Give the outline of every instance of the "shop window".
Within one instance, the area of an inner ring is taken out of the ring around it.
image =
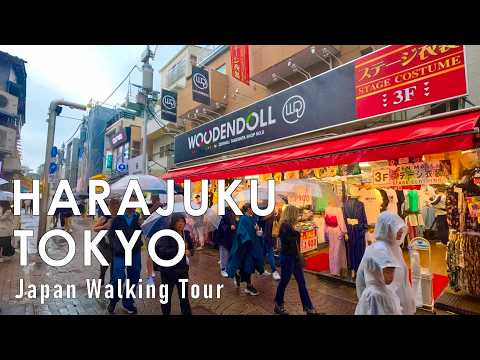
[[[193,66],[196,66],[197,64],[197,60],[198,60],[196,55],[191,55],[190,57],[190,61]]]
[[[222,65],[216,69],[216,71],[222,73],[222,74],[226,74],[226,64],[224,64]]]

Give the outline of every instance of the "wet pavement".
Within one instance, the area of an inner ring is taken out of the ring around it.
[[[42,261],[36,253],[36,236],[28,242],[28,265],[24,267],[19,266],[19,252],[8,262],[0,263],[0,302],[1,314],[60,315],[106,314],[107,299],[88,298],[86,279],[98,279],[99,267],[97,260],[93,257],[92,266],[86,267],[83,263],[83,230],[89,229],[89,221],[80,218],[73,221],[73,236],[76,242],[76,253],[74,258],[68,265],[58,268],[49,266]],[[246,294],[243,290],[235,287],[232,280],[220,277],[217,251],[213,249],[206,249],[197,252],[191,259],[190,284],[213,284],[215,289],[217,284],[224,284],[220,299],[190,299],[193,315],[272,315],[275,292],[278,283],[269,276],[254,275],[253,282],[260,294],[254,297]],[[314,274],[305,274],[307,286],[317,312],[334,315],[349,315],[354,313],[356,302],[355,288],[343,284],[322,280]],[[24,279],[25,287],[32,283],[38,287],[42,284],[53,286],[57,284],[76,284],[76,297],[57,299],[50,297],[41,305],[39,296],[36,300],[25,297],[20,299],[14,298],[18,292],[20,279]],[[292,278],[285,296],[285,307],[292,314],[303,314],[296,283]],[[161,315],[160,303],[158,299],[135,299],[139,315]],[[48,242],[47,253],[53,258],[57,259],[67,254],[66,240],[54,238]],[[29,228],[36,230],[37,217],[24,216],[22,221],[24,229]],[[180,314],[177,293],[175,289],[171,314]],[[115,314],[126,314],[119,303]],[[142,249],[142,264],[145,264],[146,250]],[[146,281],[145,271],[142,267],[142,280]],[[160,285],[159,276],[156,276],[156,284]],[[107,281],[109,275],[107,270]]]

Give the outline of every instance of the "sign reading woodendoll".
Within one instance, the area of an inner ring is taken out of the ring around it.
[[[321,130],[333,128],[369,118],[468,95],[464,45],[391,45],[309,79],[231,113],[227,114],[175,137],[175,163],[179,164],[227,153],[240,149],[273,142]]]

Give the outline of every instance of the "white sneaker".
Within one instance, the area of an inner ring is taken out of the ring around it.
[[[228,273],[226,271],[222,270],[221,272],[221,276],[225,278],[228,278]]]
[[[276,272],[273,272],[272,276],[274,280],[278,280],[277,281],[281,279],[281,277],[279,273],[277,272],[279,271],[274,271]]]
[[[147,285],[155,285],[155,281],[153,277],[151,276],[149,276],[147,280]]]
[[[221,264],[221,263],[220,259],[217,263],[220,264]]]
[[[267,276],[273,275],[271,273],[265,270],[264,271],[262,275]]]

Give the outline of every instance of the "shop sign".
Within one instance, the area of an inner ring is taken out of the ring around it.
[[[121,145],[122,145],[128,141],[128,137],[126,131],[123,129],[121,130],[111,138],[111,142],[112,148],[115,148],[120,146]]]
[[[161,96],[161,118],[167,121],[177,123],[177,93],[169,90],[162,89]]]
[[[209,75],[208,71],[196,66],[192,66],[192,92],[193,100],[206,105],[210,105],[210,92]]]
[[[293,137],[304,134],[336,127],[364,119],[467,95],[466,70],[463,45],[391,45],[304,81],[231,113],[218,118],[177,136],[175,140],[175,163],[179,164]],[[202,79],[201,74],[208,76],[208,72],[194,67],[192,78],[194,100],[202,102],[197,96],[207,97],[209,105],[208,78]],[[195,85],[196,77],[200,85]]]
[[[392,45],[355,60],[355,90],[357,110],[357,115],[359,119],[402,110],[467,95],[467,88],[464,45]]]
[[[310,230],[305,232],[301,232],[300,245],[300,252],[303,253],[314,250],[317,248],[317,241],[316,231],[314,230]]]
[[[335,166],[328,166],[330,167],[317,168],[314,170],[315,174],[316,177],[320,179],[330,177],[335,177],[337,173],[337,167]]]
[[[385,186],[403,186],[418,185],[441,184],[448,182],[448,179],[452,172],[450,160],[441,160],[437,161],[412,163],[389,166],[374,167],[372,173],[372,181],[374,185]]]
[[[248,85],[249,85],[250,74],[249,71],[249,45],[230,45],[231,66],[232,72],[232,76],[236,79]]]

